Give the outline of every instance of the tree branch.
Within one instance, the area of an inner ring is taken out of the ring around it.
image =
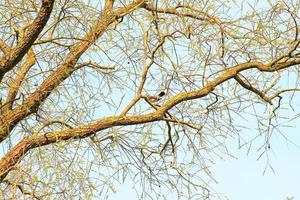
[[[6,180],[3,182],[12,187],[17,187],[23,195],[27,195],[33,197],[33,198],[38,200],[42,199],[35,195],[35,193],[33,192],[34,191],[30,192],[24,189],[25,188],[20,185],[20,184],[9,182],[11,181]]]
[[[21,39],[17,46],[8,51],[4,56],[0,58],[0,83],[4,76],[6,72],[7,72],[13,68],[24,56],[28,51],[40,33],[42,31],[48,20],[52,11],[53,5],[55,0],[43,0],[42,3],[40,10],[37,16],[33,22],[29,25],[24,36]]]
[[[155,53],[159,50],[160,47],[162,47],[167,37],[172,37],[172,36],[176,31],[170,34],[163,35],[160,41],[152,51],[151,50],[150,57],[150,62],[147,64],[145,64],[141,73],[141,81],[139,86],[137,90],[137,93],[134,99],[128,104],[126,108],[122,111],[121,116],[125,116],[132,107],[139,101],[142,96],[142,91],[144,87],[144,85],[146,81],[147,75],[150,68],[154,62],[155,57]],[[146,58],[145,59],[146,61]]]
[[[263,92],[255,88],[249,83],[244,82],[239,76],[238,73],[234,78],[241,86],[250,91],[251,91],[259,96],[265,101],[269,103],[271,105],[273,105],[272,101],[270,100],[273,100],[269,97]]]
[[[6,43],[6,42],[1,39],[0,40],[0,50],[5,54],[11,50],[11,47],[7,44]]]
[[[34,65],[36,61],[36,57],[35,54],[31,48],[28,52],[27,58],[26,59],[17,76],[14,81],[9,88],[8,96],[6,101],[6,105],[3,108],[4,112],[8,111],[8,110],[12,109],[13,104],[15,100],[17,93],[26,75],[30,68]]]
[[[263,72],[271,72],[300,64],[300,60],[296,60],[292,62],[280,64],[275,68],[271,66],[271,63],[267,64],[264,64],[260,62],[249,62],[240,64],[228,70],[214,80],[210,82],[201,89],[189,92],[183,92],[171,98],[155,111],[149,114],[129,116],[112,116],[99,120],[94,123],[82,126],[72,129],[65,130],[57,132],[50,132],[43,135],[35,135],[23,139],[0,160],[0,180],[2,181],[13,168],[15,164],[19,162],[28,151],[32,149],[65,140],[85,138],[94,134],[99,131],[116,126],[123,126],[140,124],[163,120],[164,120],[165,113],[173,107],[181,102],[206,96],[213,91],[215,87],[230,79],[235,77],[240,72],[249,69],[255,68]]]
[[[57,86],[61,83],[67,78],[77,69],[75,66],[79,58],[107,29],[109,25],[116,21],[118,17],[123,16],[131,12],[140,7],[144,0],[139,0],[128,5],[115,11],[109,10],[104,10],[100,18],[90,31],[85,35],[84,39],[73,46],[67,56],[63,63],[58,66],[57,70],[52,73],[37,89],[37,90],[28,97],[23,103],[24,104],[18,106],[14,109],[4,113],[0,117],[0,118],[7,119],[5,122],[0,124],[0,143],[8,136],[10,132],[17,123],[26,117],[35,112],[36,112],[39,107]]]
[[[220,20],[218,18],[207,13],[206,12],[198,11],[188,6],[180,5],[182,4],[177,4],[176,6],[169,8],[159,8],[150,4],[145,3],[141,6],[145,9],[152,12],[175,15],[181,17],[186,17],[202,21],[206,21],[211,23],[213,24],[217,24],[220,28],[223,33],[224,29],[222,25]],[[188,13],[180,12],[176,10],[180,8],[185,8],[194,11],[196,11],[201,14]]]

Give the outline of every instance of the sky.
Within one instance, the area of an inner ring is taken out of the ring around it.
[[[269,159],[268,163],[273,167],[265,170],[266,164],[266,156],[258,160],[259,154],[254,147],[248,154],[246,149],[238,149],[237,139],[232,139],[227,142],[229,150],[236,158],[226,158],[223,160],[215,160],[215,164],[211,169],[212,172],[217,181],[212,187],[216,193],[225,199],[234,200],[277,200],[300,199],[300,148],[294,145],[279,134],[274,134],[271,142],[272,146],[269,152]],[[135,192],[132,188],[131,183],[127,181],[127,183],[116,185],[117,192],[111,195],[109,199],[118,200],[125,199],[137,199]],[[300,146],[300,119],[296,119],[291,123],[288,124],[292,127],[281,128],[281,132],[291,141]],[[257,1],[249,0],[248,3],[260,7],[266,6],[266,1]],[[284,115],[290,115],[291,109],[280,114]],[[294,102],[300,102],[300,97],[299,95],[295,97]],[[300,111],[299,103],[297,108],[294,114]],[[252,134],[253,130],[249,130],[247,134]],[[247,9],[246,5],[243,9]]]
[[[218,183],[212,184],[213,192],[218,193],[222,199],[237,200],[286,200],[289,198],[293,198],[296,200],[300,198],[300,171],[300,149],[277,135],[272,136],[272,149],[269,155],[269,161],[274,171],[269,168],[264,173],[266,161],[264,158],[257,160],[259,155],[254,149],[247,155],[246,149],[239,149],[235,139],[228,142],[229,151],[237,158],[227,158],[223,160],[216,160],[216,164],[211,169],[212,172]],[[117,192],[111,195],[109,199],[116,200],[131,199],[137,199],[135,192],[132,188],[132,182],[126,182],[123,184],[117,184],[115,185]],[[300,136],[299,132],[300,128],[300,119],[297,119],[292,123],[293,127],[284,129],[283,132],[287,137],[295,143],[300,145]],[[213,200],[218,198],[212,198]]]
[[[225,194],[229,200],[271,200],[300,199],[300,148],[289,142],[279,134],[275,134],[272,138],[272,147],[269,153],[269,162],[274,171],[269,168],[264,172],[266,164],[266,160],[264,157],[258,160],[259,155],[254,147],[248,156],[247,153],[247,149],[238,149],[238,146],[235,140],[228,141],[229,150],[238,158],[236,159],[231,159],[219,160],[214,166],[212,170],[219,183],[213,186],[216,191]],[[281,131],[290,141],[300,146],[300,119],[296,119],[290,123],[289,122],[290,127],[282,128]],[[258,7],[265,7],[267,2],[268,1],[258,1],[248,0],[249,4],[256,5]],[[298,115],[300,110],[299,107],[300,97],[298,94],[293,101],[298,107],[293,114]],[[292,109],[281,112],[281,116],[291,115]]]
[[[215,190],[219,192],[227,195],[228,199],[233,200],[251,200],[255,199],[260,200],[281,200],[293,197],[296,199],[300,199],[300,192],[299,188],[300,184],[300,175],[299,171],[300,167],[300,150],[296,147],[290,144],[285,143],[284,139],[278,137],[273,139],[274,149],[270,154],[270,158],[269,162],[274,170],[268,169],[264,174],[265,164],[265,160],[257,160],[258,156],[257,152],[252,152],[247,156],[246,150],[242,151],[236,148],[231,149],[238,158],[236,159],[228,159],[217,162],[213,168],[213,172],[219,183],[215,185]],[[300,145],[299,124],[300,120],[298,120],[298,125],[285,131],[285,134],[296,143]]]
[[[258,160],[259,154],[254,147],[248,155],[247,149],[238,149],[237,139],[231,139],[226,142],[230,152],[237,158],[224,158],[224,160],[215,160],[215,164],[211,169],[212,172],[217,182],[211,185],[215,192],[225,199],[234,200],[284,200],[290,198],[295,200],[300,199],[300,149],[286,140],[278,134],[277,134],[272,137],[272,147],[269,153],[269,161],[274,171],[269,168],[265,171],[266,159],[265,161],[265,156]],[[133,183],[129,181],[122,183],[115,183],[116,193],[111,193],[109,199],[114,200],[137,199],[136,192],[132,187]],[[292,126],[282,129],[283,133],[292,141],[300,146],[300,119],[295,119],[290,125]],[[300,102],[300,95],[295,97],[294,102]],[[248,132],[243,134],[252,134],[251,130],[248,130]],[[300,111],[300,103],[297,110]]]

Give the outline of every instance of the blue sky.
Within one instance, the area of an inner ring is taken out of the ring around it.
[[[300,198],[300,149],[296,147],[278,134],[272,136],[272,147],[269,153],[269,162],[274,170],[274,173],[269,167],[265,173],[264,172],[266,163],[265,156],[258,160],[259,152],[255,152],[257,148],[253,147],[248,155],[247,152],[247,148],[239,149],[236,137],[227,141],[227,145],[231,154],[233,154],[237,159],[224,157],[224,160],[219,159],[215,159],[215,165],[210,169],[218,183],[212,183],[212,187],[216,193],[225,198],[226,197],[231,200],[283,200],[293,196],[295,200]],[[111,193],[109,199],[117,200],[130,199],[137,199],[136,193],[132,188],[133,183],[129,181],[120,184],[115,182],[116,194]],[[284,134],[292,141],[300,146],[300,136],[299,132],[300,128],[300,119],[296,119],[291,123],[292,127],[281,129]],[[253,130],[248,130],[242,134],[258,134]],[[296,96],[294,100],[295,103],[300,102],[300,96]],[[280,113],[283,115],[290,115],[291,110]],[[294,114],[299,113],[300,109],[299,104]],[[264,5],[261,0],[261,6]],[[169,199],[175,199],[170,197]]]
[[[300,167],[300,150],[294,146],[285,142],[282,138],[277,137],[273,138],[274,150],[270,154],[270,163],[275,172],[269,169],[263,174],[265,167],[265,159],[257,160],[258,156],[256,152],[252,152],[247,156],[247,152],[233,147],[232,150],[239,159],[227,159],[222,161],[218,161],[213,168],[214,174],[219,183],[214,186],[216,191],[227,195],[228,199],[233,200],[237,200],[241,199],[246,200],[251,200],[255,199],[260,200],[280,200],[285,199],[288,197],[293,197],[297,200],[300,196],[300,192],[299,188],[300,184],[300,175],[299,171]],[[296,143],[300,145],[299,125],[295,127],[291,128],[285,130],[285,134]],[[297,120],[299,124],[300,120]]]
[[[266,161],[263,156],[261,159],[257,160],[259,155],[254,148],[247,156],[247,149],[238,149],[237,140],[233,139],[228,142],[229,151],[238,158],[226,158],[223,160],[215,160],[216,164],[211,169],[215,178],[219,182],[216,184],[212,184],[215,193],[217,193],[225,199],[234,200],[284,200],[293,196],[295,200],[300,198],[300,171],[300,149],[288,142],[279,135],[275,135],[272,138],[272,151],[269,152],[270,163],[275,172],[273,172],[269,167],[264,174]],[[132,188],[132,183],[128,181],[123,184],[116,184],[115,186],[117,191],[115,194],[111,194],[109,199],[117,200],[130,199],[137,199],[135,192]],[[283,129],[283,133],[292,141],[300,145],[300,136],[299,132],[300,128],[300,118],[291,123],[293,127]],[[169,199],[174,199],[170,197]]]
[[[236,158],[225,157],[222,161],[221,159],[215,160],[215,165],[210,169],[218,183],[211,185],[215,192],[225,199],[234,200],[284,200],[290,198],[295,200],[300,198],[300,149],[287,140],[278,133],[272,135],[271,144],[271,149],[269,152],[268,162],[274,171],[270,167],[265,170],[266,162],[266,155],[258,159],[260,152],[257,152],[257,148],[253,147],[248,154],[247,148],[239,149],[237,139],[231,139],[226,142],[230,153],[234,155]],[[117,200],[126,199],[137,199],[135,192],[132,188],[132,182],[127,182],[123,184],[116,184],[117,193],[111,195],[109,199]],[[300,145],[300,119],[296,119],[287,125],[291,126],[280,129],[287,138],[294,143]],[[300,95],[294,97],[295,109],[294,113],[290,108],[280,113],[283,116],[298,115],[300,108],[297,102],[300,102]],[[243,1],[257,6],[257,8],[266,6],[266,1],[252,1]],[[256,130],[251,129],[242,133],[248,135],[257,134]],[[244,9],[247,10],[247,3],[245,3]],[[259,138],[257,143],[261,142]]]

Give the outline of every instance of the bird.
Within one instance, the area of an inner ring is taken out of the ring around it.
[[[153,96],[147,96],[147,99],[150,101],[148,102],[155,103],[161,100],[162,98],[165,94],[165,92],[163,91],[158,94],[159,95]]]

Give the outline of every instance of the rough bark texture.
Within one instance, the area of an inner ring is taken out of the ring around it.
[[[285,10],[291,18],[285,22],[288,27],[280,34],[296,35],[282,47],[285,41],[276,41],[281,37],[278,30],[268,36],[260,24],[269,22],[256,21],[247,25],[250,16],[232,21],[213,15],[211,10],[199,3],[160,3],[153,4],[145,0],[139,0],[124,3],[120,1],[106,0],[101,8],[87,7],[80,1],[68,1],[42,0],[39,10],[32,0],[31,10],[24,6],[24,13],[29,19],[34,9],[37,15],[28,26],[21,19],[18,23],[10,22],[16,31],[20,31],[19,37],[12,31],[0,40],[0,118],[0,141],[4,146],[8,143],[15,144],[8,148],[0,161],[0,183],[9,183],[13,186],[9,178],[10,173],[21,163],[26,155],[40,148],[68,141],[97,137],[97,133],[111,130],[112,134],[106,137],[112,140],[116,138],[123,139],[122,149],[131,149],[134,155],[138,155],[139,164],[149,170],[152,178],[157,166],[162,166],[159,171],[175,170],[177,174],[173,177],[180,177],[197,188],[206,188],[189,182],[189,172],[185,174],[176,164],[176,149],[183,144],[188,146],[186,153],[193,149],[195,158],[200,159],[200,147],[205,141],[201,132],[203,126],[208,125],[209,137],[218,140],[219,135],[227,137],[218,132],[224,127],[217,129],[217,135],[210,132],[224,116],[221,111],[219,118],[215,118],[221,108],[229,112],[227,95],[231,94],[242,105],[245,93],[273,108],[269,123],[280,105],[281,93],[300,90],[295,83],[295,88],[284,88],[276,87],[280,84],[281,72],[299,67],[300,61],[298,30],[296,11],[292,12],[290,6]],[[93,118],[87,113],[85,117],[79,116],[73,122],[73,116],[81,111],[75,98],[79,98],[84,106],[83,113],[88,109],[91,101],[100,101],[91,110],[96,110],[104,105],[115,106],[114,114],[101,113],[104,117]],[[139,129],[132,131],[128,127],[145,127],[145,138],[135,141],[143,141],[152,136],[155,129],[148,124],[162,123],[166,125],[159,136],[152,141],[139,144],[133,143],[129,135],[139,133]],[[110,97],[105,95],[106,90],[114,91],[120,88],[129,93],[119,97],[116,91],[116,102],[111,103]],[[47,118],[40,116],[49,110],[43,105],[52,101],[56,116],[64,120],[52,119],[50,112]],[[114,136],[114,128],[127,127],[129,131],[124,139],[122,134]],[[163,97],[152,95],[155,86],[163,93]],[[64,117],[73,102],[75,112]],[[272,53],[265,52],[265,57],[260,56],[263,48],[272,49]],[[159,103],[149,101],[149,97],[158,97]],[[17,186],[23,194],[30,195],[23,187]],[[231,131],[231,118],[229,113],[229,117],[227,131]],[[187,139],[181,144],[177,143],[184,135]],[[27,127],[35,123],[39,125],[33,128],[36,132]],[[237,106],[233,105],[233,110],[240,114]],[[268,75],[273,73],[278,75],[269,79]],[[95,86],[107,82],[107,87]],[[84,100],[85,94],[89,94],[89,101]],[[253,50],[253,44],[257,45],[259,50]],[[216,100],[208,99],[210,95],[215,96]],[[273,23],[265,26],[277,28]],[[15,134],[22,135],[17,141]],[[93,93],[94,87],[98,89],[98,93]],[[52,129],[52,124],[61,124]],[[190,132],[186,127],[193,129],[195,133]],[[90,67],[98,72],[86,70]],[[213,148],[221,144],[212,143]],[[160,158],[163,163],[155,164]],[[235,83],[230,86],[223,86],[228,83]],[[199,144],[192,143],[199,138]],[[273,13],[278,8],[274,4]],[[153,155],[157,156],[153,160],[149,159]],[[81,97],[76,96],[79,89]],[[19,20],[17,13],[14,20]],[[67,101],[67,108],[62,108]],[[86,80],[85,75],[92,80]],[[207,124],[210,118],[212,124]],[[195,100],[204,101],[195,103]],[[201,110],[202,105],[207,106]],[[205,125],[199,125],[203,121]],[[68,124],[71,120],[72,126]]]

